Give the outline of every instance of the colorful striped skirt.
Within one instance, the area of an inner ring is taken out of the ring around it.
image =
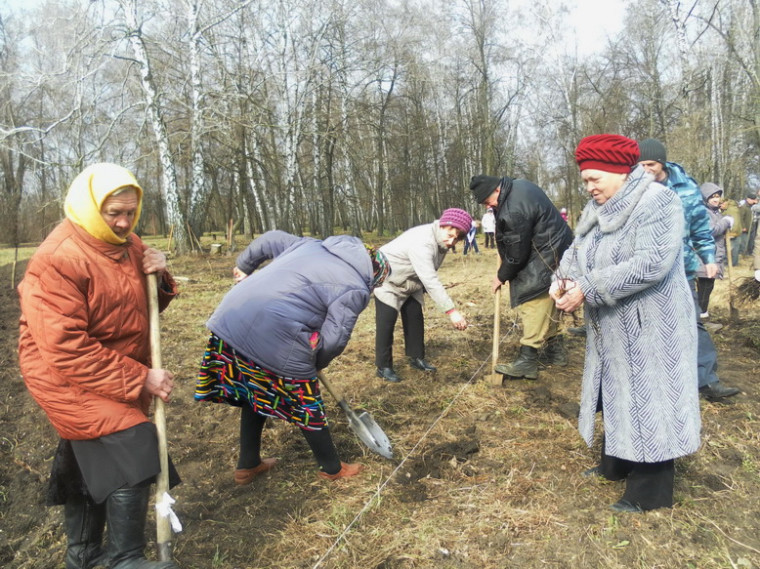
[[[294,424],[305,430],[320,430],[327,426],[324,406],[317,378],[297,379],[279,376],[269,370],[260,367],[253,361],[238,353],[221,339],[212,333],[209,339],[196,383],[194,400],[228,404],[239,407],[248,405],[256,412],[263,416],[279,418]]]

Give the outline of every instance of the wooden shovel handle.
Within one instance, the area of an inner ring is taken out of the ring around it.
[[[501,295],[502,287],[499,287],[494,295],[494,319],[493,328],[492,351],[492,360],[491,373],[495,374],[495,368],[498,362],[499,352],[500,330],[500,317]]]
[[[333,398],[337,401],[339,405],[343,408],[343,405],[347,405],[344,398],[342,394],[327,378],[323,371],[318,371],[317,375],[319,380],[324,386]]]
[[[157,478],[155,498],[157,502],[161,501],[165,492],[169,490],[167,437],[166,428],[166,416],[164,402],[158,397],[154,397],[154,421],[157,431],[160,466],[161,470]],[[162,369],[158,296],[158,286],[156,273],[147,274],[148,299],[150,330],[151,364],[152,369]],[[171,561],[171,529],[169,517],[156,515],[157,543],[157,552],[160,561]]]

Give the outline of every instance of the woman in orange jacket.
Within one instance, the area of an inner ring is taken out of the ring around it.
[[[164,308],[176,294],[176,285],[166,270],[165,255],[146,246],[133,232],[140,215],[143,190],[129,171],[114,164],[94,164],[78,175],[70,186],[65,201],[66,219],[45,239],[31,259],[19,290],[22,314],[20,322],[19,355],[20,368],[27,387],[61,437],[52,468],[48,498],[49,505],[63,504],[67,537],[66,569],[87,569],[106,562],[111,569],[176,568],[172,562],[146,562],[144,529],[151,483],[160,469],[156,431],[147,415],[153,395],[167,402],[173,387],[173,375],[165,369],[151,369],[146,273],[158,273],[160,307]],[[105,524],[109,527],[109,545],[107,554],[102,543]]]

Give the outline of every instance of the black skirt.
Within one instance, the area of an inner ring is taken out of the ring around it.
[[[46,503],[51,506],[65,504],[70,497],[86,496],[96,503],[103,503],[111,493],[120,488],[140,486],[153,482],[160,471],[157,434],[154,423],[145,422],[125,430],[92,440],[60,440],[52,465]],[[170,488],[181,482],[178,474],[169,458],[169,478]]]

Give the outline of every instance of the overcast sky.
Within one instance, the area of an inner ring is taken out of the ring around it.
[[[568,4],[574,7],[569,20],[569,24],[577,29],[579,55],[584,56],[599,50],[606,45],[608,37],[613,37],[621,32],[626,0],[568,0]],[[0,0],[0,7],[25,8],[29,9],[43,3],[44,0]]]
[[[576,7],[570,18],[570,22],[577,30],[579,41],[579,55],[587,55],[606,45],[607,37],[614,37],[622,30],[625,11],[625,2],[621,0],[576,0]]]

